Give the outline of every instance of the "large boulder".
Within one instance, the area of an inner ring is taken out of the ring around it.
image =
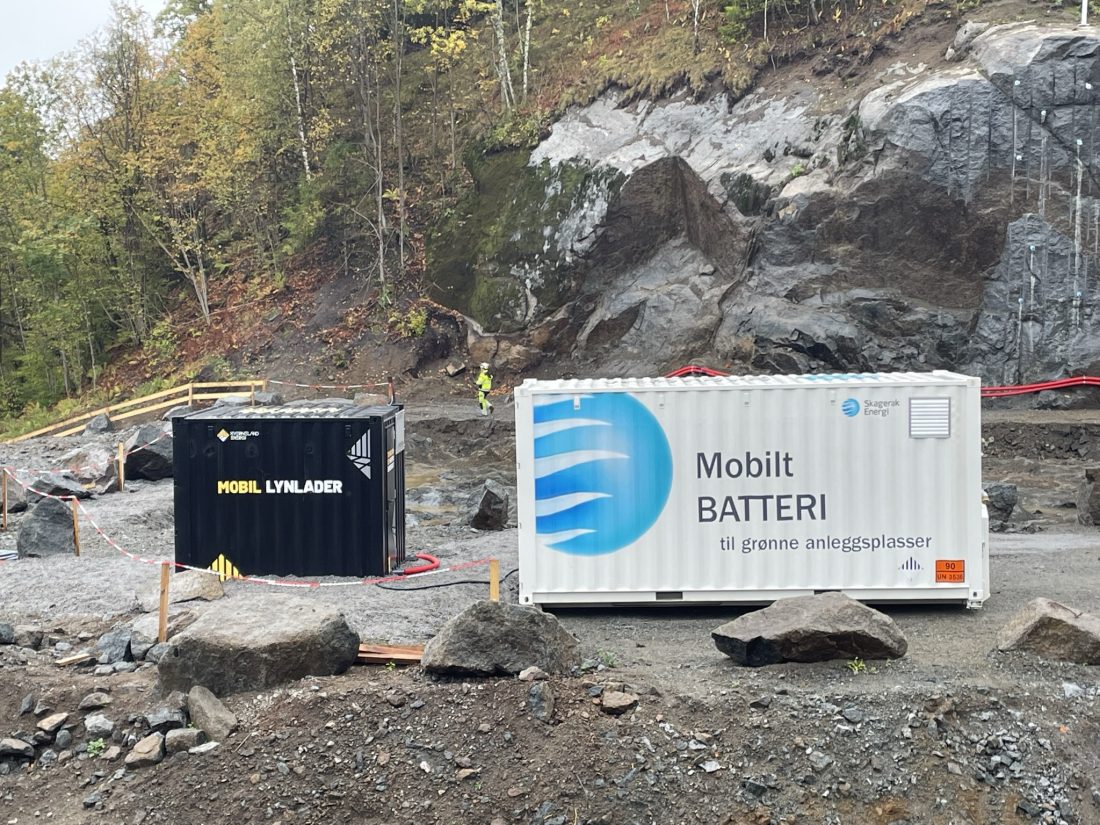
[[[81,484],[97,484],[102,483],[115,474],[116,466],[116,452],[100,446],[93,445],[76,449],[62,455],[58,462]]]
[[[1085,477],[1078,487],[1076,503],[1078,522],[1084,525],[1100,525],[1100,484],[1096,484],[1100,477],[1100,467],[1085,468],[1084,473]]]
[[[787,661],[814,662],[846,658],[884,659],[902,657],[907,649],[907,641],[891,618],[838,592],[779,599],[767,608],[746,614],[713,630],[712,637],[718,649],[739,664],[755,667]]]
[[[44,496],[57,496],[74,497],[80,499],[86,499],[91,497],[91,492],[85,488],[75,476],[67,472],[65,473],[46,473],[38,476],[29,484],[30,490],[29,494],[31,499],[40,498]]]
[[[169,580],[169,603],[173,604],[196,600],[213,601],[224,597],[224,589],[217,575],[194,570],[182,570],[174,573]],[[136,595],[142,610],[146,612],[159,610],[159,583]]]
[[[35,505],[20,527],[16,542],[18,557],[39,557],[58,554],[71,555],[75,554],[75,541],[73,519],[71,505],[56,499],[44,498]]]
[[[579,662],[577,640],[560,625],[556,617],[537,608],[481,600],[447,622],[425,648],[421,662],[424,669],[432,673],[447,675],[514,675],[534,664],[549,673],[567,672]]]
[[[141,427],[125,442],[126,458],[125,466],[127,479],[145,479],[153,481],[171,477],[173,473],[173,438],[170,424],[150,424]]]
[[[93,435],[106,433],[114,431],[114,425],[108,414],[104,413],[93,417],[86,425],[83,432],[88,435]]]
[[[7,478],[7,508],[9,513],[24,512],[28,507],[28,500],[26,488],[20,482],[17,475],[9,474]]]
[[[127,626],[119,626],[100,637],[96,642],[97,660],[99,664],[111,664],[132,660],[132,655],[131,647],[132,637],[131,629]]]
[[[470,521],[470,525],[476,529],[483,530],[503,530],[507,526],[509,510],[509,497],[507,492],[502,486],[491,480],[486,480],[479,495],[475,500],[476,509]]]
[[[1002,630],[998,639],[998,649],[1002,651],[1022,650],[1034,653],[1048,660],[1067,661],[1100,666],[1100,617],[1071,608],[1046,598],[1036,598],[1029,602]]]
[[[1018,502],[1018,490],[1017,485],[1004,482],[993,482],[985,486],[985,490],[988,500],[988,510],[991,523],[1002,525],[1010,520]]]
[[[130,628],[131,633],[130,638],[131,654],[135,660],[141,660],[146,658],[149,651],[157,645],[159,633],[159,615],[155,613],[149,613],[140,617],[133,622]],[[168,641],[195,622],[197,615],[189,610],[180,610],[176,612],[170,612],[168,617],[166,637]]]
[[[196,685],[202,685],[218,696],[241,691],[262,689],[311,675],[328,675],[343,672],[354,662],[358,654],[359,640],[340,611],[292,599],[267,609],[242,610],[238,605],[224,601],[213,604],[190,626],[174,637],[158,665],[163,689],[186,691]]]

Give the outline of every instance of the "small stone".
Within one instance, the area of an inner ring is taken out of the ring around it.
[[[479,773],[478,769],[468,768],[464,768],[457,771],[455,776],[458,781],[464,781]]]
[[[391,758],[389,752],[385,751],[382,751],[377,754],[376,759],[376,764],[380,766],[384,766],[388,764]]]
[[[62,729],[56,734],[55,743],[57,747],[63,750],[69,748],[72,743],[72,735],[69,730]]]
[[[84,798],[82,805],[86,809],[93,809],[104,801],[104,794],[100,791],[96,791]]]
[[[200,756],[214,752],[220,747],[220,743],[215,741],[210,741],[191,748],[188,750],[188,754]]]
[[[549,677],[545,671],[536,666],[530,666],[519,673],[518,680],[527,682],[547,680]]]
[[[113,745],[103,752],[101,757],[104,761],[111,762],[117,761],[121,757],[122,753],[121,746]]]
[[[109,665],[99,665],[94,668],[93,675],[96,677],[104,677],[112,675],[115,672],[113,666]]]
[[[68,713],[56,713],[41,719],[37,724],[38,729],[47,733],[53,734],[62,727],[67,720],[69,715]]]
[[[825,770],[833,763],[833,759],[826,754],[820,751],[815,751],[808,756],[810,763],[814,770],[819,772]]]
[[[129,673],[134,672],[137,668],[137,663],[130,661],[119,661],[110,666],[115,673]]]
[[[392,706],[396,708],[403,707],[406,703],[407,700],[405,695],[399,691],[389,691],[385,696],[386,701]]]
[[[34,710],[34,716],[39,717],[44,716],[52,712],[53,708],[45,700],[41,700],[36,703]]]
[[[58,760],[58,755],[54,750],[47,749],[40,754],[37,763],[39,767],[47,767],[56,764]]]
[[[863,721],[865,717],[864,712],[858,708],[854,707],[847,707],[842,712],[843,718],[850,723],[857,724]]]
[[[632,693],[620,691],[609,691],[604,693],[601,699],[601,710],[606,713],[612,715],[621,715],[633,709],[638,705],[639,697]]]
[[[158,732],[149,735],[137,742],[124,761],[125,766],[136,768],[154,765],[162,761],[164,756],[164,735]]]
[[[101,714],[92,714],[85,718],[84,723],[85,730],[88,736],[93,739],[102,738],[108,738],[113,734],[115,725],[113,721]]]
[[[750,702],[749,707],[755,709],[766,709],[770,706],[772,699],[770,696],[762,696]]]
[[[701,768],[707,773],[714,773],[721,769],[722,767],[716,760],[708,760],[701,765]]]
[[[962,776],[962,771],[961,766],[954,762],[948,761],[946,765],[947,771],[952,774]]]
[[[514,786],[507,789],[506,793],[509,798],[516,798],[523,795],[527,793],[527,790],[525,788],[518,786]]]
[[[165,737],[165,746],[168,754],[172,754],[190,750],[206,742],[206,734],[201,730],[194,728],[179,728],[169,730]]]
[[[551,686],[545,682],[533,682],[529,688],[527,700],[528,708],[536,719],[543,722],[549,723],[553,715],[555,704],[555,698]]]
[[[1063,682],[1062,687],[1065,698],[1070,699],[1078,698],[1084,695],[1085,693],[1084,689],[1079,684],[1068,682]]]
[[[36,705],[36,700],[34,694],[28,694],[23,699],[20,705],[19,715],[22,716],[31,713]]]
[[[490,724],[486,723],[482,723],[477,728],[478,732],[484,734],[491,732],[492,728]]]
[[[276,765],[276,769],[279,774],[283,776],[288,776],[290,772],[289,766],[283,762],[277,762]]]
[[[163,733],[184,727],[186,723],[186,718],[181,710],[169,707],[161,707],[149,712],[144,716],[150,730]]]
[[[0,756],[11,756],[30,759],[34,757],[34,749],[31,744],[20,739],[12,738],[0,739]]]
[[[101,692],[93,692],[82,699],[78,706],[78,710],[97,710],[112,704],[112,698],[107,693]]]

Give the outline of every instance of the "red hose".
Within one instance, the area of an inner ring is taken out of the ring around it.
[[[426,553],[417,553],[415,557],[428,563],[425,564],[400,570],[400,574],[407,576],[431,571],[440,568],[440,562],[438,558]]]

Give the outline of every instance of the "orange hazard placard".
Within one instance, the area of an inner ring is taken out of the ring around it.
[[[965,560],[941,560],[936,560],[935,566],[936,576],[935,581],[938,583],[961,583],[965,582]]]

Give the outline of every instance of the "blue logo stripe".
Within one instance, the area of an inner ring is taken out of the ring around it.
[[[671,487],[672,460],[667,438],[653,414],[636,399],[626,393],[601,393],[585,396],[542,397],[534,410],[536,474],[536,532],[550,548],[577,555],[597,555],[613,552],[632,543],[652,527],[665,506]]]

